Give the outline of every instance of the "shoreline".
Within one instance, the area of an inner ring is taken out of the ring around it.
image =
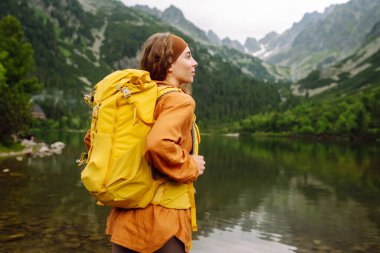
[[[345,142],[349,143],[360,142],[380,142],[380,136],[376,135],[326,135],[310,134],[302,135],[298,134],[280,133],[255,133],[251,134],[247,133],[244,133],[240,136],[247,136],[259,138],[280,138],[287,139],[293,141],[314,141],[323,143],[324,142]]]
[[[19,156],[23,156],[29,154],[30,154],[30,150],[24,149],[25,150],[17,151],[1,152],[0,153],[0,158],[10,157]]]
[[[64,143],[59,141],[49,145],[43,142],[38,142],[40,143],[35,142],[32,140],[28,140],[24,139],[21,143],[21,146],[24,148],[20,150],[19,148],[13,150],[5,151],[0,151],[0,158],[3,158],[19,156],[26,156],[26,155],[34,157],[41,157],[50,156],[54,154],[62,154],[62,149],[66,148]]]
[[[304,140],[324,142],[332,141],[341,142],[380,142],[380,135],[329,135],[307,134],[303,135],[299,134],[283,133],[270,133],[260,132],[256,133],[240,132],[233,132],[221,133],[209,131],[200,134],[203,136],[216,136],[237,137],[235,138],[243,137],[266,138],[280,138],[292,140]]]

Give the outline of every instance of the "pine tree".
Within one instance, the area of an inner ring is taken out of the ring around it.
[[[41,86],[34,74],[35,63],[34,60],[34,52],[32,46],[24,40],[24,34],[23,29],[19,21],[14,16],[5,16],[0,22],[0,111],[0,141],[3,145],[9,143],[12,134],[18,134],[27,129],[31,121],[30,95],[37,92]]]

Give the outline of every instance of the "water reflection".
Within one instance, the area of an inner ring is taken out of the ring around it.
[[[380,252],[379,235],[379,171],[377,165],[379,150],[376,145],[346,144],[318,144],[279,140],[265,141],[249,139],[223,139],[210,137],[202,144],[203,151],[206,155],[208,168],[204,178],[197,183],[198,207],[201,230],[199,234],[201,241],[208,237],[214,237],[219,231],[234,229],[239,226],[242,231],[260,231],[271,234],[279,234],[279,241],[287,245],[292,245],[291,249],[298,252]],[[253,245],[247,246],[245,252],[256,252]],[[240,236],[234,232],[237,242]],[[268,236],[267,240],[274,240]]]
[[[9,168],[10,172],[1,174],[0,178],[3,189],[0,196],[3,201],[0,204],[1,211],[0,222],[2,243],[0,247],[0,252],[101,252],[110,247],[108,240],[104,234],[104,220],[109,208],[98,208],[81,185],[79,178],[80,171],[75,164],[75,160],[81,151],[82,135],[71,134],[66,137],[61,135],[59,139],[53,138],[51,142],[63,139],[68,144],[61,155],[42,158],[24,158],[21,162],[14,159],[9,159],[1,162],[1,171],[5,168]]]
[[[290,246],[286,245],[279,242],[281,236],[277,234],[265,234],[256,230],[251,231],[249,232],[243,231],[238,227],[229,230],[223,231],[219,231],[215,232],[212,236],[208,237],[202,237],[200,241],[195,241],[192,253],[209,252],[228,253],[232,251],[242,253],[278,253],[293,252],[297,248]]]
[[[375,144],[329,144],[279,140],[259,140],[247,138],[236,139],[232,138],[207,136],[202,139],[201,152],[206,156],[207,168],[205,174],[196,184],[197,211],[200,231],[194,234],[194,253],[205,252],[299,252],[380,252],[380,205],[378,196],[380,188],[379,155],[379,147]],[[0,160],[1,208],[0,219],[1,237],[0,252],[109,252],[110,246],[107,238],[104,234],[105,221],[109,208],[105,207],[97,207],[81,185],[79,178],[80,170],[76,168],[75,160],[82,150],[83,134],[56,133],[50,136],[44,136],[48,143],[63,139],[68,144],[62,155],[43,158],[27,158],[20,162],[15,159]],[[10,173],[1,172],[6,168],[10,168]]]

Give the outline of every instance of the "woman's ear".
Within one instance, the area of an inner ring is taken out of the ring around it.
[[[172,66],[170,66],[167,72],[169,74],[173,73],[174,70]]]

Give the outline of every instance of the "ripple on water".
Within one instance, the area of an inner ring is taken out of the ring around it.
[[[284,253],[295,252],[296,247],[284,244],[279,242],[281,237],[280,235],[270,233],[266,234],[260,231],[254,230],[249,232],[245,231],[242,231],[240,227],[236,226],[228,231],[216,230],[207,237],[201,236],[193,242],[193,248],[192,253],[218,252],[219,253],[235,252],[244,253]]]

